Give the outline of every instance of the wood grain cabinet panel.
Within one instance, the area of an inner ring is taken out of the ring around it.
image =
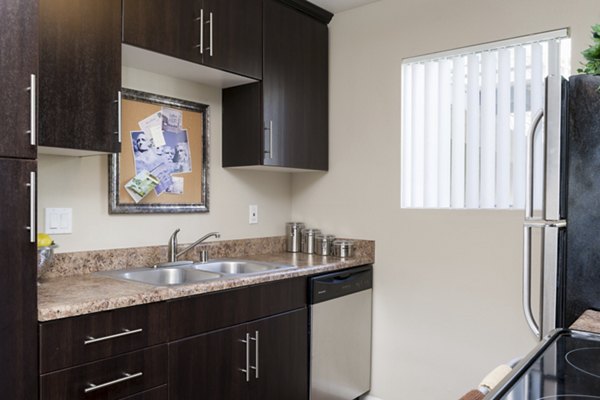
[[[257,165],[327,171],[328,165],[328,29],[326,24],[294,8],[275,0],[264,0],[263,5],[263,82],[225,89],[223,93],[223,145],[222,149],[223,167],[236,167]]]
[[[203,52],[203,64],[212,67],[257,79],[262,78],[262,0],[203,0],[202,5],[204,17],[204,32],[205,44]],[[212,27],[210,18],[212,13]]]
[[[201,333],[223,328],[253,320],[303,307],[306,305],[306,277],[300,277],[213,293],[168,302],[169,308],[170,341]]]
[[[262,75],[262,5],[260,0],[123,0],[123,42],[137,47],[244,76],[260,79]]]
[[[307,308],[265,319],[246,325],[251,338],[250,361],[251,366],[258,366],[258,374],[254,368],[251,372],[248,391],[252,400],[308,400],[308,333]]]
[[[40,379],[40,400],[82,399],[97,400],[120,399],[128,395],[144,391],[167,383],[167,345],[161,345],[103,360],[43,375]]]
[[[167,385],[163,385],[156,388],[136,394],[122,399],[123,400],[168,400],[168,389]]]
[[[31,190],[30,183],[31,173],[36,171],[36,162],[32,160],[23,160],[0,158],[0,179],[4,192],[0,200],[0,255],[2,274],[0,281],[0,354],[2,362],[0,364],[0,397],[4,399],[37,399],[37,375],[38,371],[37,344],[37,300],[36,277],[36,244],[30,241],[30,231],[25,228],[32,225],[30,200]]]
[[[2,92],[0,99],[0,118],[3,122],[0,127],[0,157],[10,157],[36,159],[36,146],[31,144],[31,113],[35,98],[32,98],[30,89],[32,73],[38,80],[38,0],[2,0],[0,4],[0,85]]]
[[[48,322],[40,323],[40,371],[44,373],[88,362],[166,342],[168,338],[167,313],[166,303],[162,302],[114,310]]]
[[[308,359],[307,308],[262,319],[253,323],[243,324],[209,333],[170,343],[169,348],[169,391],[171,399],[236,400],[306,400],[308,396]]]
[[[200,23],[196,20],[200,14],[200,2],[196,0],[123,0],[123,42],[138,47],[192,62],[200,63],[202,59],[198,46],[200,41]]]
[[[118,93],[121,88],[121,0],[40,0],[40,45],[39,142],[41,146],[102,152],[120,152],[120,144],[118,140]]]

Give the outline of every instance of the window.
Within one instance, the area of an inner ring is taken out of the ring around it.
[[[402,66],[402,145],[401,204],[403,208],[510,209],[524,208],[525,198],[526,137],[533,117],[544,106],[544,78],[550,73],[568,76],[570,72],[570,43],[567,30],[554,31],[404,60]],[[542,156],[535,156],[535,182],[541,182],[542,168]],[[543,155],[542,135],[536,135],[535,154]],[[540,188],[535,188],[534,199],[539,200]]]

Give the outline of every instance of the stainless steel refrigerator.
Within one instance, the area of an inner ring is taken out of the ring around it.
[[[523,308],[527,322],[534,334],[540,339],[557,327],[568,327],[588,308],[600,309],[600,90],[600,76],[576,75],[566,80],[557,74],[549,74],[546,83],[546,97],[544,110],[536,115],[528,140],[528,173],[524,228],[523,275]],[[543,134],[543,161],[544,165],[542,198],[540,210],[534,210],[533,189],[534,141],[539,134]],[[532,234],[533,230],[540,230],[541,245],[539,282],[532,282]],[[539,283],[540,295],[538,316],[532,310],[532,286]],[[537,129],[543,120],[544,129]]]

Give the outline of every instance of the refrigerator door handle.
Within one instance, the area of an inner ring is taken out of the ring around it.
[[[534,156],[534,141],[537,129],[544,115],[544,110],[540,109],[534,116],[530,131],[527,137],[526,172],[525,212],[525,221],[523,233],[523,254],[522,305],[525,318],[529,327],[537,338],[541,340],[540,328],[533,315],[531,305],[531,243],[532,229],[534,226],[543,227],[546,222],[533,218],[534,200],[533,196],[534,182],[533,174]]]
[[[525,221],[529,220],[533,218],[534,200],[533,196],[534,188],[534,180],[533,176],[534,162],[534,142],[537,129],[544,115],[544,110],[540,109],[534,116],[530,131],[527,137],[526,170],[526,181],[525,204]]]
[[[522,291],[522,305],[525,318],[529,327],[537,338],[541,340],[541,336],[539,326],[533,315],[531,307],[531,236],[533,225],[525,224],[523,232],[523,275],[522,284],[523,282]]]
[[[542,274],[542,285],[541,290],[542,298],[540,314],[540,323],[541,337],[545,336],[561,324],[557,317],[558,304],[557,303],[559,288],[563,286],[559,284],[559,275],[560,263],[559,254],[561,246],[561,232],[565,233],[566,221],[554,221],[554,223],[545,226],[543,230],[543,246],[542,263],[543,267]]]

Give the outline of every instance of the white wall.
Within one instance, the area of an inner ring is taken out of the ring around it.
[[[291,174],[257,171],[230,170],[221,168],[221,90],[129,68],[123,68],[123,87],[155,93],[208,104],[210,116],[210,173],[209,178],[210,212],[206,214],[152,215],[108,215],[108,162],[106,156],[72,157],[39,155],[38,229],[41,233],[44,229],[44,207],[73,207],[73,234],[54,236],[59,252],[166,244],[173,229],[181,228],[180,243],[192,242],[203,234],[213,230],[221,232],[221,239],[231,239],[283,235],[285,225],[291,214]],[[248,225],[248,204],[257,204],[259,208],[259,225]]]
[[[400,68],[401,58],[571,26],[575,56],[588,45],[591,25],[600,20],[600,11],[595,0],[566,1],[550,0],[494,0],[414,1],[382,0],[370,5],[336,15],[330,25],[330,170],[326,175],[293,175],[293,218],[341,235],[376,239],[372,395],[384,400],[407,399],[455,399],[477,385],[482,377],[497,365],[527,352],[535,343],[525,324],[520,305],[522,212],[513,211],[433,211],[400,209]]]

